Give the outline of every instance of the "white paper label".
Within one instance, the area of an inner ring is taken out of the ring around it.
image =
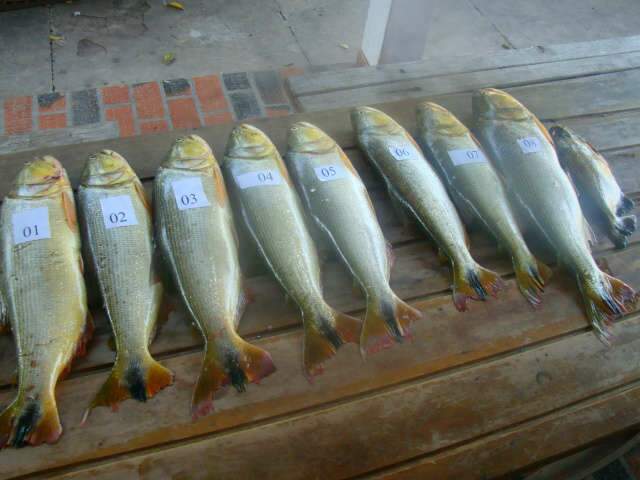
[[[194,177],[172,182],[172,187],[178,209],[183,210],[205,207],[210,205],[209,201],[203,189],[202,180],[197,177]]]
[[[540,151],[542,146],[541,147],[541,142],[539,138],[535,137],[528,137],[526,138],[518,139],[518,143],[523,153],[528,154],[536,153]]]
[[[486,163],[487,159],[482,151],[478,149],[460,149],[454,150],[448,152],[452,162],[455,166],[459,166],[468,164],[481,163]]]
[[[415,148],[413,145],[406,143],[408,144],[392,144],[387,147],[389,151],[395,159],[400,161],[409,159],[414,158],[417,156]]]
[[[346,172],[343,166],[339,164],[328,164],[318,167],[314,167],[315,174],[320,181],[324,182],[331,181],[347,177],[346,176]]]
[[[100,199],[101,206],[104,222],[107,229],[130,226],[139,224],[134,210],[131,198],[129,195],[120,195],[122,196],[106,197]]]
[[[266,170],[262,171],[258,171],[242,174],[235,177],[236,182],[241,189],[244,189],[261,186],[267,186],[278,185],[282,183],[282,178],[279,171],[275,170]]]
[[[13,213],[12,222],[14,238],[14,243],[17,244],[51,238],[48,207],[40,207]]]

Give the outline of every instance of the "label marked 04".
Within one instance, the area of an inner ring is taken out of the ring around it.
[[[39,240],[51,238],[48,207],[40,207],[14,213],[12,218],[14,244],[19,244]]]
[[[540,139],[536,137],[528,137],[526,138],[518,139],[518,143],[521,149],[524,154],[530,154],[539,152],[541,150],[542,146]]]
[[[107,229],[130,226],[134,225],[138,225],[138,220],[134,210],[131,198],[129,195],[119,195],[121,196],[105,197],[100,199],[101,206],[104,222]]]
[[[251,172],[235,176],[235,179],[238,185],[241,189],[245,189],[254,187],[265,186],[278,185],[282,183],[282,178],[279,171],[275,170],[265,170],[263,171],[259,171]]]
[[[201,178],[195,177],[173,181],[172,183],[172,187],[178,209],[183,210],[206,207],[210,205],[210,203],[204,191]]]

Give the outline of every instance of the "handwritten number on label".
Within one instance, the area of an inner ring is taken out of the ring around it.
[[[192,177],[181,180],[176,180],[172,182],[172,186],[176,201],[177,206],[179,210],[184,210],[209,206],[210,204],[203,188],[202,179],[197,177]]]
[[[48,207],[39,207],[13,213],[12,222],[14,242],[16,244],[51,238],[49,219],[49,212]]]

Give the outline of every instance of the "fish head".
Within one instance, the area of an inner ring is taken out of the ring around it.
[[[430,102],[425,102],[418,105],[417,110],[417,114],[418,124],[425,130],[435,132],[439,134],[450,136],[460,136],[468,133],[467,127],[455,116],[449,111],[440,105]]]
[[[551,127],[549,131],[553,139],[555,144],[558,145],[565,142],[569,142],[578,140],[577,135],[570,129],[560,125],[556,125]]]
[[[294,152],[307,153],[324,153],[332,149],[335,145],[335,141],[319,128],[312,124],[307,122],[297,122],[289,129],[288,144],[289,149]]]
[[[275,147],[267,135],[256,127],[246,124],[240,124],[233,129],[229,137],[226,148],[225,157],[232,157],[250,159],[259,159],[270,155],[274,152]]]
[[[89,156],[81,178],[81,183],[86,186],[101,186],[105,187],[119,185],[129,183],[137,178],[136,174],[126,160],[118,153],[114,151],[105,149]]]
[[[531,115],[527,109],[517,100],[512,96],[504,91],[492,88],[486,88],[474,92],[472,100],[473,111],[475,118],[485,118],[489,119],[519,121],[530,119]]]
[[[211,148],[207,142],[201,137],[195,134],[191,134],[176,139],[163,163],[164,167],[183,170],[200,170],[208,168],[214,165],[216,161]]]
[[[37,158],[26,164],[19,173],[16,179],[13,195],[17,197],[46,197],[60,192],[71,187],[66,171],[58,160],[52,156],[46,155]]]
[[[402,127],[388,115],[381,111],[371,107],[364,106],[352,109],[351,114],[351,120],[354,130],[358,133],[392,134],[402,131]]]

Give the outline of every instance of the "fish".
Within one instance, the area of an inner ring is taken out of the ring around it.
[[[525,298],[534,306],[540,305],[545,284],[551,276],[551,269],[543,263],[536,259],[529,249],[520,231],[515,215],[512,211],[502,181],[478,141],[465,125],[449,111],[443,107],[431,102],[424,102],[417,106],[418,142],[428,160],[436,165],[440,171],[455,204],[460,208],[471,212],[499,242],[509,252],[513,262],[517,285]]]
[[[600,270],[591,253],[589,241],[589,230],[572,183],[560,164],[550,135],[538,119],[522,104],[506,92],[495,89],[483,89],[474,93],[472,102],[475,132],[504,179],[515,205],[528,215],[532,223],[554,249],[559,261],[573,272],[585,305],[586,313],[593,326],[595,334],[607,345],[611,338],[611,321],[628,312],[630,303],[635,303],[635,292],[630,286]]]
[[[304,334],[303,353],[304,371],[309,381],[323,372],[323,365],[344,343],[356,343],[361,329],[360,321],[331,308],[323,298],[320,265],[317,251],[307,227],[307,221],[301,204],[284,163],[276,148],[264,132],[248,124],[240,124],[234,128],[228,140],[223,162],[223,170],[236,204],[259,251],[275,277],[287,294],[299,307],[302,313]]]
[[[149,346],[154,337],[160,313],[163,307],[164,289],[160,279],[150,203],[139,179],[127,161],[118,152],[103,150],[88,157],[78,191],[78,202],[84,245],[92,263],[105,309],[113,329],[116,348],[116,359],[110,375],[93,400],[85,413],[85,420],[92,409],[99,406],[108,406],[115,410],[120,402],[128,398],[145,401],[173,382],[173,373],[151,357]]]
[[[391,198],[422,226],[437,244],[440,252],[449,260],[453,273],[453,283],[452,287],[454,304],[459,311],[466,311],[468,299],[485,300],[489,295],[494,296],[505,286],[498,274],[479,265],[472,257],[467,244],[467,234],[458,213],[438,175],[424,157],[416,142],[406,130],[388,115],[372,107],[357,107],[351,110],[351,121],[357,137],[357,143],[384,180]]]
[[[273,361],[268,352],[244,340],[236,331],[246,304],[238,255],[238,244],[231,207],[219,165],[206,141],[195,134],[177,138],[160,168],[154,182],[154,207],[158,242],[175,284],[188,312],[201,331],[205,343],[202,367],[193,395],[191,412],[194,420],[213,411],[213,395],[221,388],[230,384],[240,393],[245,391],[247,383],[258,383],[276,370]]]
[[[25,165],[17,176],[13,190],[5,198],[0,211],[0,242],[2,253],[2,290],[16,344],[18,363],[18,391],[16,399],[0,414],[0,447],[34,445],[57,442],[62,432],[55,395],[56,383],[69,371],[72,359],[84,355],[93,330],[93,324],[88,310],[79,232],[74,198],[67,174],[58,160],[51,156],[42,156]]]
[[[363,182],[344,151],[321,129],[307,122],[299,122],[290,127],[288,138],[288,150],[285,158],[295,184],[299,187],[303,204],[321,231],[325,232],[341,258],[359,283],[366,296],[367,307],[360,337],[360,346],[363,354],[376,352],[392,345],[394,341],[400,343],[409,335],[410,323],[422,317],[421,313],[401,300],[392,290],[389,284],[392,254],[379,225],[372,203]]]
[[[583,205],[594,207],[607,226],[607,233],[614,244],[619,248],[625,248],[628,244],[628,237],[635,232],[637,224],[636,215],[629,214],[635,206],[634,202],[623,193],[612,172],[605,158],[591,145],[584,139],[567,127],[556,125],[549,130],[554,141],[561,165],[568,171],[580,194],[579,199],[583,201]]]

